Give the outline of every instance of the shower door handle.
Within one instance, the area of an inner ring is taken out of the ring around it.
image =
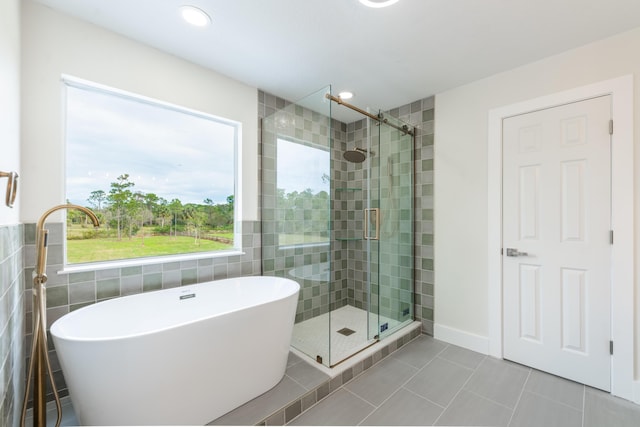
[[[380,230],[380,208],[364,208],[364,240],[379,240]],[[373,212],[375,216],[375,236],[371,237],[369,234],[369,227],[371,212]]]

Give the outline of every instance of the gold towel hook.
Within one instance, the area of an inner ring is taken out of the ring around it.
[[[8,179],[6,190],[5,203],[7,207],[12,208],[16,198],[17,194],[17,179],[19,175],[15,172],[0,172],[0,178],[7,177]]]

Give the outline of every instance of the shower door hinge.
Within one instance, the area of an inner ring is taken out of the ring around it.
[[[609,124],[609,134],[612,135],[613,135],[613,119],[610,119]]]
[[[613,351],[614,345],[613,341],[610,341],[609,346],[610,355],[613,355]]]
[[[610,236],[609,234],[610,240],[610,241],[611,246],[614,242],[614,231],[612,230],[610,230]]]

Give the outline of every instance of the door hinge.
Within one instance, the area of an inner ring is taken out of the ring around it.
[[[614,345],[613,341],[610,341],[609,345],[610,355],[613,355],[613,351]]]
[[[614,242],[614,231],[612,230],[610,230],[610,236],[609,234],[610,240],[610,241],[611,246]]]
[[[609,134],[612,135],[613,135],[613,119],[610,119],[609,124]]]

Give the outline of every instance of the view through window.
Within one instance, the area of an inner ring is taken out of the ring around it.
[[[66,95],[66,196],[68,202],[91,208],[99,216],[101,227],[95,230],[82,213],[71,210],[67,212],[67,263],[71,264],[234,249],[234,211],[237,147],[240,129],[238,123],[130,94],[65,79]]]
[[[325,148],[278,137],[277,142],[277,205],[279,218],[278,243],[282,246],[325,243],[329,242],[330,200],[330,152]]]

